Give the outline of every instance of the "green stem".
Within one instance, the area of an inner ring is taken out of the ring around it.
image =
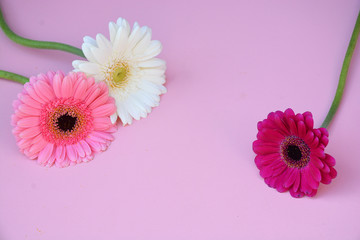
[[[6,23],[2,13],[1,8],[0,9],[0,26],[9,39],[17,43],[28,47],[34,48],[59,50],[67,52],[72,53],[81,57],[85,57],[81,49],[66,44],[58,43],[59,42],[39,41],[33,40],[21,37],[13,32]]]
[[[323,128],[327,128],[330,123],[332,120],[339,106],[343,93],[348,72],[352,57],[360,31],[360,12],[359,12],[354,29],[352,34],[346,54],[343,63],[341,71],[337,88],[335,96],[329,111],[324,121],[321,126]]]
[[[29,78],[28,78],[24,76],[9,72],[1,70],[0,71],[0,78],[2,79],[6,79],[18,82],[22,84],[24,84],[29,81]]]

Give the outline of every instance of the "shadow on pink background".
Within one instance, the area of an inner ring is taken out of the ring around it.
[[[360,164],[359,160],[360,84],[360,47],[356,47],[342,104],[330,128],[330,142],[326,150],[337,159],[338,177],[329,185],[322,185],[314,198],[293,199],[288,193],[280,193],[267,187],[255,166],[252,145],[257,132],[256,124],[270,112],[291,107],[297,112],[313,111],[316,127],[323,121],[334,95],[343,59],[360,6],[356,0],[306,1],[182,1],[126,1],[104,0],[91,3],[87,1],[3,0],[1,4],[6,19],[15,32],[30,38],[63,42],[80,47],[84,35],[94,36],[98,33],[108,34],[108,22],[123,16],[132,24],[136,21],[153,29],[153,38],[162,41],[164,49],[160,57],[167,61],[167,93],[162,96],[161,103],[148,117],[126,127],[120,127],[109,150],[96,156],[93,162],[63,169],[41,167],[21,154],[18,150],[11,132],[10,117],[13,112],[12,103],[23,86],[3,79],[0,83],[0,148],[0,239],[83,239],[170,240],[305,239],[360,239],[359,219],[360,215]],[[15,44],[0,33],[0,68],[28,76],[47,71],[60,69],[67,72],[72,70],[71,62],[79,57],[67,53],[26,48]]]

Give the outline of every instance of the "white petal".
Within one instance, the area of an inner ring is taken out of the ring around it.
[[[124,106],[126,106],[126,108],[131,116],[136,120],[140,120],[141,114],[141,112],[135,104],[129,99],[128,99],[124,102]]]
[[[118,103],[117,101],[117,111],[118,115],[121,120],[123,124],[124,125],[133,123],[132,122],[132,118],[129,113],[126,107],[123,103]]]
[[[92,38],[88,36],[86,36],[83,38],[84,42],[84,43],[88,43],[95,47],[97,47],[97,45],[96,41]]]
[[[136,93],[132,94],[133,99],[137,102],[137,105],[141,105],[141,107],[146,113],[150,113],[151,111],[151,107],[152,107],[147,98],[142,95],[141,92],[137,91]],[[146,117],[147,114],[144,115],[146,116],[142,116],[142,117]]]
[[[160,98],[159,95],[154,94],[146,92],[145,90],[141,89],[138,92],[138,96],[140,96],[140,97],[144,103],[151,107],[154,107],[159,105]]]
[[[110,22],[109,25],[110,41],[113,42],[114,42],[115,38],[117,32],[119,27],[118,26],[118,25],[113,22]]]
[[[131,101],[132,102],[132,106],[137,109],[137,110],[141,117],[145,118],[147,115],[148,110],[151,111],[147,108],[149,107],[142,102],[142,101],[137,98],[136,93],[134,93],[129,96],[127,101]]]
[[[166,69],[166,62],[164,60],[157,58],[151,58],[151,59],[144,61],[140,62],[138,65],[139,67],[146,68],[153,68]]]
[[[139,87],[148,92],[153,93],[159,95],[162,93],[161,87],[159,87],[163,85],[158,85],[152,82],[146,81],[147,80],[143,80],[139,83]]]
[[[141,58],[139,55],[139,60],[146,60],[152,58],[156,56],[160,53],[162,49],[162,45],[160,41],[154,40],[153,40],[147,49],[142,55]]]
[[[135,23],[132,31],[129,37],[128,44],[129,51],[130,49],[131,51],[144,36],[146,33],[148,27],[141,27],[141,29],[137,23]]]
[[[164,76],[160,76],[162,77],[147,75],[149,76],[145,76],[141,78],[148,80],[146,81],[148,81],[152,82],[158,85],[163,85],[166,81]]]
[[[95,58],[98,63],[104,65],[102,64],[107,64],[108,60],[109,61],[112,54],[112,52],[111,48],[92,48],[92,54],[93,54]]]
[[[115,113],[110,116],[110,117],[112,124],[115,124],[118,117],[117,113]]]
[[[134,47],[132,52],[134,56],[140,55],[141,57],[144,53],[149,47],[151,43],[151,30],[149,28],[145,27],[144,26],[145,33],[141,40],[137,43],[135,47]]]
[[[72,62],[72,66],[76,69],[74,70],[79,70],[79,65],[85,63],[87,63],[87,61],[81,60],[75,60]]]
[[[112,46],[110,42],[106,37],[105,39],[105,36],[101,34],[97,34],[96,37],[96,41],[99,48],[104,50],[105,49],[112,49]]]
[[[126,20],[122,18],[118,18],[117,23],[118,26],[123,28],[127,31],[125,31],[127,34],[128,37],[130,33],[130,26],[128,22],[127,20],[126,22]]]
[[[82,50],[86,58],[91,62],[97,62],[96,59],[91,50],[93,49],[91,48],[95,48],[94,46],[88,43],[83,43],[82,46]]]
[[[124,27],[120,27],[117,32],[113,43],[113,53],[116,55],[120,54],[125,51],[125,50],[127,47],[128,39],[128,35],[127,31]]]
[[[147,69],[142,69],[142,72],[143,76],[149,76],[164,77],[165,69],[155,68],[145,68]]]
[[[97,63],[87,62],[79,65],[79,69],[83,72],[87,74],[97,74],[101,71],[100,67]]]

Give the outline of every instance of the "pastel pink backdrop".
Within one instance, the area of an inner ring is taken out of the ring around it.
[[[320,125],[326,114],[334,95],[342,62],[360,5],[356,0],[289,1],[285,0],[231,1],[224,0],[218,1],[194,0],[190,1],[144,0],[122,1],[114,0],[88,1],[2,0],[1,5],[10,26],[22,36],[44,40],[51,40],[81,46],[83,36],[103,33],[108,37],[108,22],[123,16],[132,24],[136,21],[153,29],[153,38],[162,41],[164,49],[160,57],[167,61],[167,93],[161,97],[161,103],[148,117],[126,127],[119,127],[115,140],[107,151],[97,155],[92,162],[62,169],[41,167],[20,154],[11,131],[10,117],[13,112],[12,103],[23,87],[19,84],[1,79],[0,86],[0,239],[87,239],[165,240],[310,239],[360,239],[360,161],[359,135],[360,109],[360,43],[355,51],[343,100],[337,115],[330,127],[330,142],[326,150],[337,159],[338,176],[331,185],[322,185],[314,198],[293,199],[288,193],[279,193],[265,185],[253,161],[252,142],[257,134],[256,123],[270,112],[291,107],[297,112],[313,111],[316,126]],[[68,53],[31,49],[14,44],[0,32],[0,68],[28,76],[47,71],[60,69],[67,72],[72,70],[71,62],[78,57]]]

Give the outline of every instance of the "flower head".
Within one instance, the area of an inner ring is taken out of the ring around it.
[[[109,92],[111,96],[115,98],[117,109],[116,113],[110,118],[114,124],[119,116],[123,124],[131,124],[133,118],[137,120],[151,112],[152,107],[158,106],[160,99],[160,95],[166,92],[166,88],[162,85],[166,82],[164,74],[166,68],[165,61],[154,57],[162,51],[162,46],[160,42],[155,40],[151,40],[151,29],[145,26],[140,27],[136,22],[131,30],[128,22],[124,19],[119,18],[116,23],[112,22],[109,23],[110,37],[110,41],[101,34],[97,34],[96,39],[89,37],[84,37],[84,41],[82,49],[88,61],[83,61],[77,60],[73,61],[74,71],[81,71],[92,77],[97,81],[104,81],[109,87]]]
[[[96,152],[104,151],[110,144],[113,139],[112,133],[116,130],[114,125],[110,122],[110,117],[115,111],[115,104],[113,98],[109,97],[107,85],[103,83],[96,84],[93,78],[87,78],[85,74],[81,73],[71,73],[66,76],[61,72],[49,72],[46,74],[40,74],[35,77],[31,77],[29,82],[24,85],[23,92],[18,95],[18,100],[14,100],[14,106],[15,112],[12,116],[13,132],[16,138],[20,151],[31,159],[36,159],[42,166],[51,166],[55,164],[60,167],[64,167],[91,160]]]
[[[295,115],[292,109],[288,109],[284,112],[279,111],[270,113],[266,119],[258,123],[258,129],[257,140],[253,142],[253,149],[256,154],[255,163],[259,170],[261,175],[269,186],[276,189],[280,192],[289,191],[293,197],[314,196],[317,192],[320,183],[329,184],[334,177],[338,174],[334,168],[335,162],[335,158],[323,152],[328,143],[328,131],[324,128],[314,129],[312,114],[309,112]]]

